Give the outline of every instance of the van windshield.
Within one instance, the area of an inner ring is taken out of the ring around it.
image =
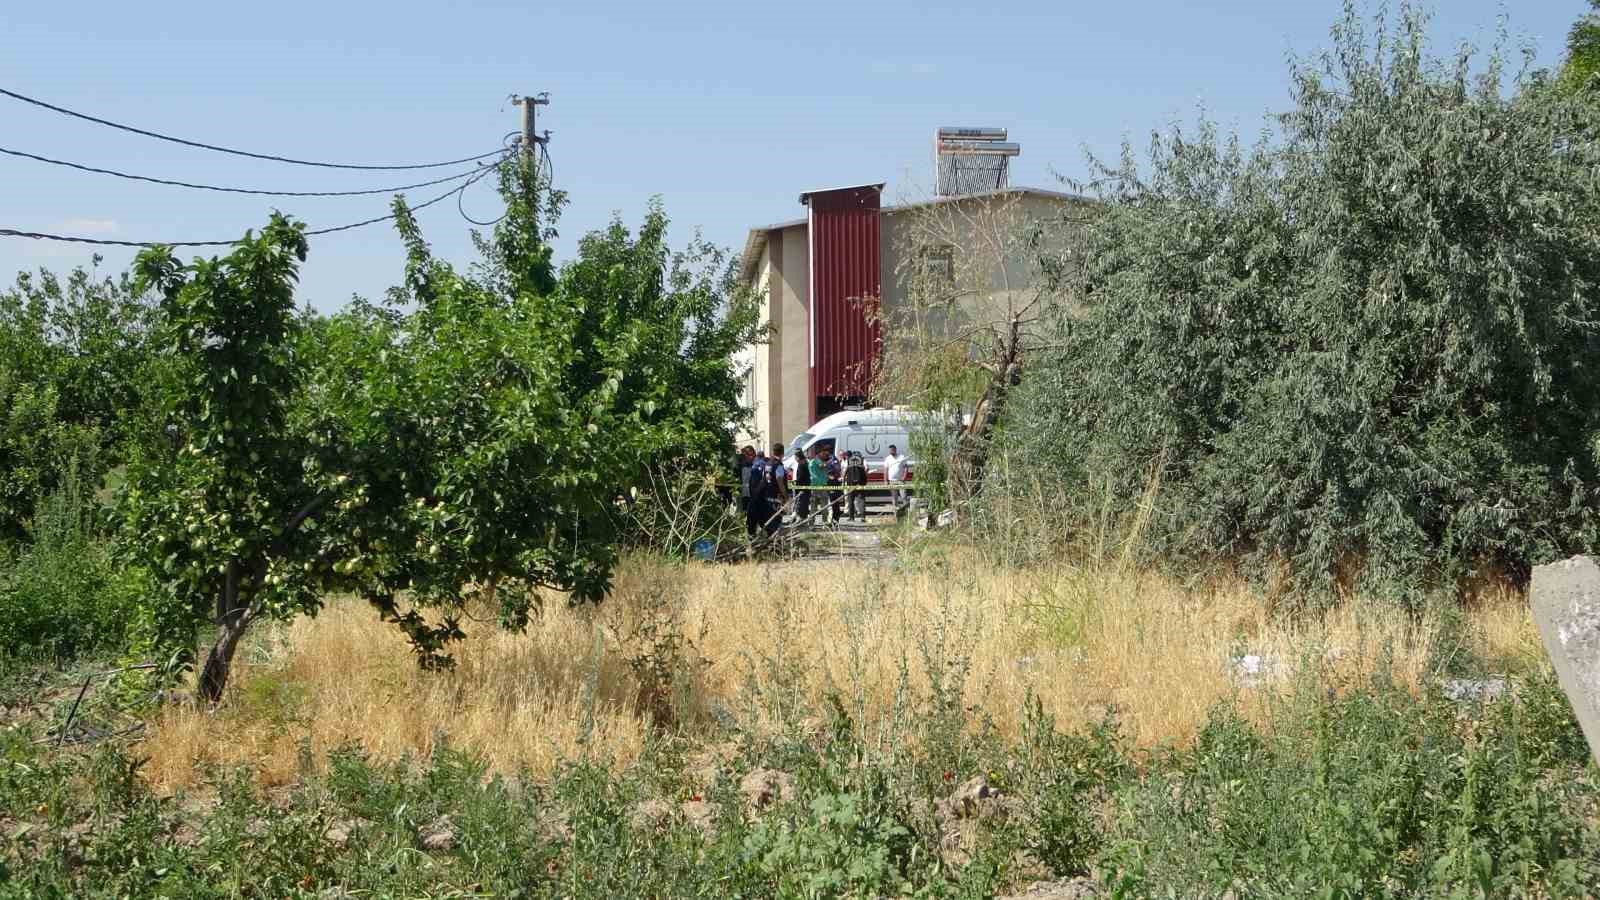
[[[791,453],[798,450],[802,449],[815,435],[809,432],[805,432],[796,437],[791,444],[789,449]]]

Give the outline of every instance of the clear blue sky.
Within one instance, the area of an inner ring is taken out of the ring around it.
[[[749,227],[799,216],[797,194],[803,189],[884,180],[889,200],[919,195],[931,182],[930,140],[937,125],[1003,125],[1023,147],[1011,183],[1053,187],[1056,172],[1081,176],[1085,147],[1104,156],[1203,105],[1222,123],[1254,134],[1265,112],[1287,106],[1286,56],[1324,48],[1340,7],[1332,0],[1078,4],[1055,0],[784,3],[398,2],[276,0],[272,3],[68,2],[7,3],[0,46],[0,86],[116,120],[204,141],[303,158],[358,162],[416,162],[455,158],[491,149],[519,122],[507,94],[550,91],[540,126],[549,128],[557,182],[573,199],[562,221],[558,258],[571,254],[577,235],[605,224],[614,212],[635,223],[652,195],[662,196],[680,244],[696,227],[715,243],[737,249]],[[0,156],[0,226],[139,240],[229,238],[262,221],[273,202],[131,183]],[[293,190],[376,188],[417,179],[414,173],[329,172],[216,155],[107,130],[0,97],[0,146],[166,178]],[[1434,7],[1435,48],[1493,42],[1498,15],[1507,14],[1513,40],[1536,43],[1541,66],[1557,62],[1566,29],[1588,6],[1583,0],[1449,0]],[[321,309],[337,308],[354,293],[376,298],[402,275],[393,229],[383,224],[314,240],[301,295]],[[0,237],[0,281],[40,265],[62,271],[89,259],[90,249]],[[382,214],[384,197],[277,201],[315,228]],[[461,263],[469,258],[468,228],[450,202],[420,214],[438,253]],[[468,212],[485,219],[497,214],[496,199],[484,184],[467,197]],[[109,250],[103,267],[125,267],[131,251]]]

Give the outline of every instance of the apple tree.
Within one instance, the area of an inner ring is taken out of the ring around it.
[[[645,481],[646,467],[667,455],[731,445],[730,425],[739,415],[730,351],[754,333],[754,311],[697,257],[675,258],[664,249],[665,218],[655,206],[636,238],[618,224],[581,242],[578,259],[556,274],[527,174],[507,165],[501,171],[508,216],[479,246],[485,260],[465,274],[434,257],[404,202],[396,200],[396,222],[407,251],[406,279],[381,305],[359,301],[327,319],[296,313],[292,288],[307,247],[300,227],[279,216],[223,258],[180,265],[159,249],[140,258],[140,274],[163,295],[167,359],[160,396],[171,440],[153,441],[130,469],[128,546],[159,578],[164,591],[151,602],[143,629],[153,644],[184,651],[198,627],[217,628],[199,677],[199,697],[211,703],[221,698],[237,644],[255,621],[315,614],[332,592],[358,595],[406,635],[426,667],[448,667],[465,597],[488,585],[506,627],[524,628],[547,588],[566,593],[572,602],[596,602],[607,593],[619,541],[614,505]],[[559,209],[560,195],[548,191],[547,214]]]

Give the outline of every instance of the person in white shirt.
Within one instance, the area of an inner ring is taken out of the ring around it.
[[[892,485],[904,482],[905,478],[906,460],[898,454],[896,445],[890,445],[884,463],[885,479],[888,484]],[[891,490],[891,496],[894,507],[898,511],[904,504],[905,494],[904,490]]]

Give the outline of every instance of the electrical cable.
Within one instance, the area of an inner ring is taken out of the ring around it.
[[[251,158],[313,167],[360,170],[398,170],[436,168],[459,165],[487,158],[501,152],[497,150],[460,159],[430,163],[397,165],[372,165],[318,162],[247,151],[180,138],[119,123],[51,104],[1,87],[0,94],[30,104],[65,115],[116,129],[182,145]]]
[[[464,192],[457,192],[456,197],[458,208],[458,212],[463,219],[472,224],[482,227],[491,227],[496,225],[505,219],[509,212],[503,212],[502,215],[492,220],[482,221],[475,219],[464,211],[463,200]]]
[[[505,219],[509,212],[504,213],[499,217],[492,220],[484,221],[477,220],[465,212],[463,203],[464,191],[457,193],[456,197],[459,213],[463,219],[472,224],[482,227],[492,227]],[[546,174],[546,185],[553,185],[553,163],[549,155],[547,142],[541,141],[538,145],[545,162]],[[520,142],[510,142],[511,138],[520,136],[520,132],[511,131],[503,139],[507,144],[508,155],[516,150]]]
[[[463,219],[472,224],[482,227],[491,227],[496,225],[503,221],[509,213],[509,210],[503,212],[501,216],[489,221],[482,221],[475,219],[465,212],[463,204],[464,190],[456,192],[456,200],[458,208],[458,212]]]
[[[216,241],[131,241],[59,235],[50,233],[24,231],[0,227],[0,236],[22,237],[31,239],[95,245],[131,247],[148,247],[163,246],[170,247],[231,246],[241,243],[243,239]],[[494,170],[494,166],[485,166],[469,180],[438,196],[408,208],[413,212],[432,206],[469,187]],[[374,224],[395,218],[395,213],[391,212],[386,215],[343,225],[305,231],[306,237],[335,233]]]
[[[343,197],[394,193],[416,188],[426,187],[468,177],[478,172],[476,168],[425,182],[382,188],[342,191],[284,191],[230,187],[186,182],[133,174],[61,160],[12,149],[0,147],[0,153],[87,172],[109,175],[125,179],[200,190],[251,195],[301,197]]]

